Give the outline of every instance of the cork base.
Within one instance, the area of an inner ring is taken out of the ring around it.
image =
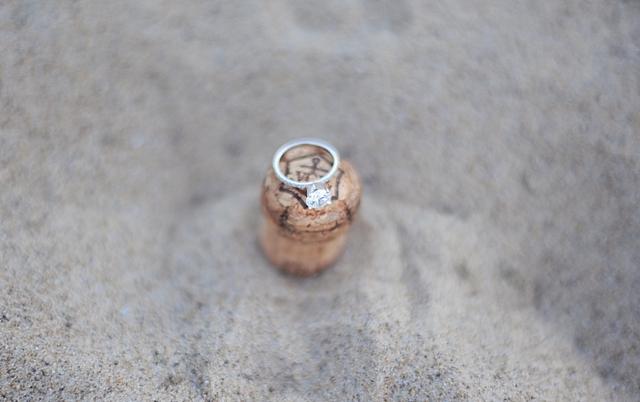
[[[265,222],[260,233],[260,243],[265,254],[270,261],[275,265],[290,274],[301,276],[311,276],[325,269],[337,259],[343,250],[346,238],[346,234],[323,242],[309,243],[302,243],[289,237],[282,236],[278,233],[277,229],[267,222]]]

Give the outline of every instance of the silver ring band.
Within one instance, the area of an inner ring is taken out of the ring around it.
[[[282,182],[290,186],[298,188],[308,188],[315,184],[321,184],[330,180],[335,174],[339,168],[340,160],[338,152],[335,147],[323,140],[312,138],[300,138],[286,143],[278,149],[273,158],[273,168],[276,175]],[[280,161],[282,157],[288,150],[301,145],[310,145],[319,147],[324,149],[330,153],[333,159],[333,164],[329,171],[323,176],[316,180],[307,182],[301,182],[290,179],[280,170]]]

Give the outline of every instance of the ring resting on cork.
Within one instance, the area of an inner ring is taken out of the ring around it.
[[[300,138],[286,143],[278,149],[273,159],[273,168],[277,178],[287,185],[302,189],[306,187],[307,191],[306,204],[310,209],[319,208],[331,203],[331,193],[323,184],[331,179],[335,174],[339,168],[340,160],[338,152],[335,147],[323,140],[312,138]],[[329,171],[324,175],[315,180],[305,182],[292,180],[283,173],[280,167],[280,162],[283,156],[288,150],[301,145],[310,145],[319,147],[324,149],[330,153],[333,159],[333,164]]]

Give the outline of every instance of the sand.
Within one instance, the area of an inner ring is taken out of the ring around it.
[[[0,10],[0,400],[272,400],[276,401],[379,400],[506,400],[637,401],[640,390],[640,5],[637,1],[589,2],[354,0],[314,2],[302,0],[150,2],[4,1]],[[362,209],[341,259],[325,273],[305,280],[284,275],[268,263],[258,247],[260,185],[275,150],[285,141],[302,136],[317,136],[332,142],[357,169],[364,183]]]

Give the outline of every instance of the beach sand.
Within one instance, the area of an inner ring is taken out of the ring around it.
[[[640,389],[640,3],[636,1],[590,2],[355,0],[313,2],[304,0],[151,2],[6,1],[0,9],[0,400],[162,400],[387,401],[460,400],[637,401]],[[341,258],[326,273],[301,280],[284,274],[268,263],[258,246],[260,186],[275,151],[285,141],[306,135],[330,140],[355,167],[363,181],[363,202]]]

